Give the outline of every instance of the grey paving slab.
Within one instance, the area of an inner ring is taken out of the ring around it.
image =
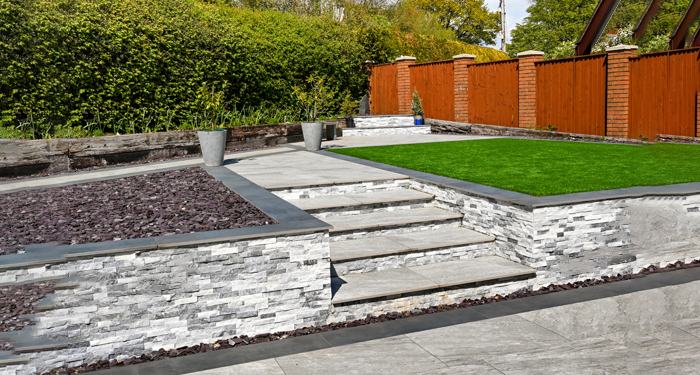
[[[603,338],[592,338],[550,347],[545,350],[535,348],[498,356],[491,356],[485,359],[487,363],[505,374],[607,374],[632,374],[651,373],[656,374],[665,373],[671,362],[662,357],[645,357],[624,346]]]
[[[422,372],[415,374],[424,375],[452,375],[456,374],[479,375],[503,375],[503,373],[494,368],[494,367],[483,361],[478,361],[472,364],[456,366],[452,366],[441,369]]]
[[[408,251],[410,248],[395,241],[387,237],[372,237],[355,240],[331,242],[330,247],[331,259],[336,262],[345,260],[363,258],[385,254],[390,254]]]
[[[623,345],[637,353],[647,357],[662,357],[671,360],[697,360],[700,356],[700,338],[675,327],[671,327],[670,329],[650,334],[635,335],[627,334],[626,332],[609,334],[604,337],[619,344]]]
[[[544,349],[548,346],[570,342],[569,340],[551,331],[517,316],[509,316],[425,331],[408,334],[406,336],[449,366],[453,366],[473,363],[474,361],[524,350],[533,349]]]
[[[445,286],[460,285],[464,284],[530,274],[537,272],[531,268],[505,259],[497,256],[483,257],[431,264],[422,266],[410,267],[411,271],[431,281],[440,286]]]
[[[445,228],[433,231],[423,231],[410,233],[399,235],[387,236],[391,239],[412,249],[427,249],[479,243],[493,241],[494,237],[488,236],[466,228]]]
[[[357,215],[335,216],[324,218],[323,220],[335,228],[330,232],[338,232],[365,229],[376,229],[389,226],[399,226],[418,223],[461,219],[463,215],[436,208],[421,208],[416,209],[397,211],[383,211]]]
[[[189,373],[187,375],[240,375],[259,374],[282,375],[286,375],[275,359],[268,359],[266,360],[258,361],[237,365],[224,367],[208,370]]]
[[[363,194],[341,195],[324,196],[320,197],[301,199],[290,199],[288,202],[304,210],[311,210],[358,206],[374,204],[395,203],[397,202],[423,200],[428,201],[434,198],[433,195],[424,193],[409,189],[397,189],[384,191],[370,192]]]
[[[278,147],[276,152],[264,150],[242,154],[235,160],[224,166],[263,187],[270,189],[281,189],[287,187],[293,187],[331,184],[388,179],[404,179],[405,175],[365,166],[331,157],[323,153],[304,151],[297,147],[290,147]]]
[[[407,268],[401,269],[394,269],[378,272],[347,275],[340,278],[333,278],[342,280],[343,282],[333,296],[333,303],[342,303],[347,301],[368,299],[375,298],[397,294],[429,289],[438,287],[437,284],[419,275]]]
[[[420,371],[440,369],[446,367],[443,363],[411,340],[402,336],[360,343],[349,346],[320,350],[315,352],[275,358],[286,375],[365,374],[369,373],[382,374],[408,374]]]

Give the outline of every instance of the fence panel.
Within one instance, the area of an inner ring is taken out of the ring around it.
[[[647,137],[652,140],[659,134],[663,134],[696,137],[697,94],[700,89],[700,49],[689,49],[644,55],[631,59],[630,68],[630,88],[629,125],[628,138],[635,138]]]
[[[469,90],[468,94],[469,106],[469,122],[474,123],[514,127],[518,127],[518,109],[519,93],[518,76],[518,60],[506,60],[472,65],[469,69]]]
[[[371,106],[370,113],[374,115],[391,115],[399,113],[397,63],[390,64],[378,65],[373,67],[370,79],[370,100]]]
[[[454,110],[454,65],[452,60],[429,63],[416,64],[409,67],[410,71],[410,81],[411,93],[417,90],[422,102],[425,117],[428,118],[450,121],[454,121],[455,117]]]
[[[537,80],[537,123],[540,128],[556,127],[556,131],[604,136],[606,119],[606,94],[607,60],[606,55],[597,55],[588,57],[552,60],[536,64]]]

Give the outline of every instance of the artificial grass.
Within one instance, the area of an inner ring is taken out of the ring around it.
[[[700,146],[689,144],[666,144],[632,145],[513,139],[495,139],[343,149],[330,150],[333,152],[406,168],[537,196],[544,196],[613,189],[637,186],[657,186],[700,181]]]

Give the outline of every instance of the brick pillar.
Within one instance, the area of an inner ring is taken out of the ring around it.
[[[454,96],[455,122],[469,123],[468,98],[468,86],[469,78],[468,74],[470,65],[474,64],[476,55],[462,54],[453,57],[454,61]]]
[[[532,128],[536,128],[536,74],[535,63],[543,60],[544,52],[536,51],[526,51],[518,54],[519,61],[518,65],[519,93],[519,109],[518,113],[519,117],[519,127],[524,128],[528,127]]]
[[[398,96],[399,104],[398,106],[399,114],[412,114],[412,106],[411,108],[412,94],[410,84],[410,73],[409,66],[415,64],[416,57],[406,56],[401,56],[396,59],[397,64]]]
[[[629,45],[618,45],[607,49],[608,54],[607,71],[607,95],[606,100],[607,104],[606,115],[606,136],[621,138],[628,138],[629,116],[630,58],[637,56],[638,47]],[[635,137],[638,135],[630,135]]]

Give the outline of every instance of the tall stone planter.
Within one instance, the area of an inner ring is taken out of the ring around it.
[[[321,149],[321,143],[323,135],[324,126],[323,122],[302,122],[302,131],[305,143],[306,149],[309,151],[317,151]]]
[[[197,132],[204,160],[205,166],[223,166],[224,156],[226,145],[227,132],[224,128],[212,131],[199,131]]]

